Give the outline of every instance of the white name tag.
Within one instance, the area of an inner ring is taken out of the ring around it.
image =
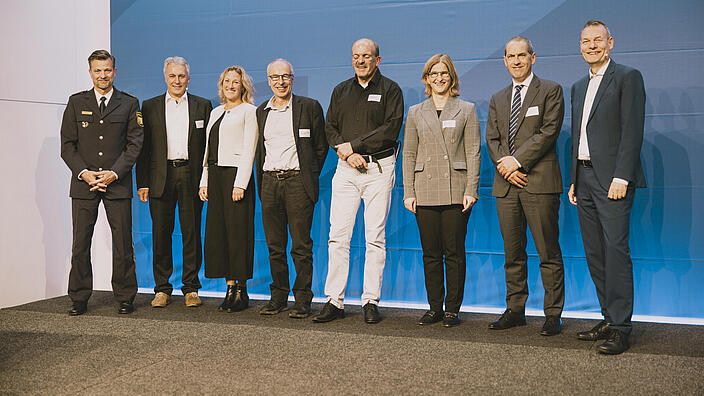
[[[310,129],[299,129],[299,137],[310,137]]]
[[[539,111],[538,106],[533,106],[529,108],[528,109],[526,113],[526,117],[534,116],[539,115]]]
[[[381,98],[381,94],[369,94],[368,99],[368,101],[379,102],[380,102]]]
[[[454,128],[456,125],[456,120],[443,120],[442,125],[443,128]]]
[[[195,123],[196,128],[203,128],[204,126],[204,120],[196,120]]]

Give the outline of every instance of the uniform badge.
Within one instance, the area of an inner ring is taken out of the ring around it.
[[[87,128],[89,125],[89,123],[85,121],[84,120],[81,124],[83,128]]]
[[[140,112],[136,112],[136,118],[137,122],[140,127],[143,127],[143,120],[142,113]]]
[[[85,110],[80,113],[83,115],[91,115],[93,114],[92,111],[85,111]]]

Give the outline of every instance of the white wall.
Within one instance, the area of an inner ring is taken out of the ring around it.
[[[4,184],[0,192],[0,277],[4,286],[0,289],[0,308],[66,294],[71,250],[71,217],[68,191],[70,172],[60,157],[60,127],[62,114],[69,95],[92,87],[88,72],[87,57],[95,49],[110,49],[110,0],[1,0],[0,5],[0,119],[0,174]],[[94,236],[93,248],[94,288],[98,290],[110,290],[111,245],[109,229],[102,211]]]

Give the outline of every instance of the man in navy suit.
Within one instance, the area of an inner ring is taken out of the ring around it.
[[[590,330],[577,333],[579,340],[595,341],[603,338],[607,341],[597,346],[597,351],[606,354],[620,354],[629,348],[628,337],[632,328],[631,320],[633,309],[633,273],[628,242],[630,217],[636,187],[645,187],[645,182],[640,159],[644,128],[645,92],[642,75],[638,70],[616,63],[609,58],[614,42],[606,25],[602,21],[590,20],[585,25],[581,33],[580,46],[583,57],[590,67],[589,74],[572,85],[572,141],[571,186],[568,194],[571,203],[577,206],[587,263],[594,283],[604,319]]]

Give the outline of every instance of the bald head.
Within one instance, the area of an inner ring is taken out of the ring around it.
[[[379,47],[377,43],[370,39],[366,38],[362,38],[354,42],[352,48],[352,49],[354,53],[356,47],[363,46],[372,48],[373,54],[376,57],[380,56],[379,55]]]
[[[286,74],[294,74],[293,68],[291,64],[287,60],[280,58],[277,59],[269,63],[267,67],[267,75],[269,75],[271,70],[273,67],[277,67],[278,70],[279,68],[280,67],[285,67],[287,70]]]

